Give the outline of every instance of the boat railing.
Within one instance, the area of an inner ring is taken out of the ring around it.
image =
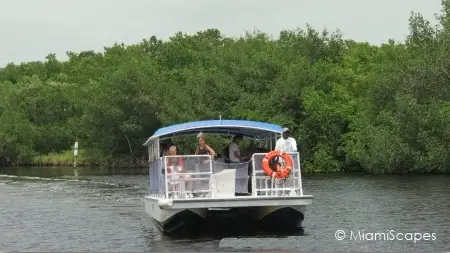
[[[161,186],[165,187],[162,191],[165,193],[165,198],[182,198],[205,197],[211,196],[212,192],[211,181],[211,177],[213,173],[213,166],[211,156],[207,155],[181,155],[177,156],[163,156],[161,166],[162,167],[161,172],[164,178],[160,177],[160,180],[166,182]]]
[[[166,194],[166,189],[165,185],[166,183],[164,170],[166,169],[163,166],[163,157],[162,157],[155,159],[150,162],[149,171],[149,196],[157,198],[165,198]]]
[[[189,198],[211,198],[234,197],[239,194],[257,196],[264,196],[303,195],[300,168],[300,157],[298,152],[290,153],[294,162],[293,170],[286,179],[277,179],[269,176],[263,171],[262,162],[266,153],[255,153],[249,162],[233,163],[227,163],[212,159],[210,155],[189,155],[167,156],[161,157],[151,162],[149,170],[150,181],[149,195],[158,198],[182,199]]]
[[[252,195],[255,196],[286,196],[284,195],[293,196],[303,196],[301,173],[300,160],[300,156],[298,152],[288,152],[293,160],[293,167],[291,172],[287,178],[283,179],[273,178],[265,173],[262,163],[266,153],[257,153],[253,154],[252,159]]]
[[[207,155],[179,155],[177,156],[164,156],[151,162],[149,173],[150,178],[149,195],[153,197],[160,198],[180,199],[195,198],[235,197],[235,193],[249,195],[249,166],[250,162],[234,163],[226,163],[219,160],[213,160],[211,156]]]

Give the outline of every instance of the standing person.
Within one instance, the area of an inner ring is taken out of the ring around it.
[[[204,136],[203,133],[200,132],[197,136],[198,141],[198,145],[196,151],[195,150],[195,155],[209,155],[213,157],[216,156],[216,152],[208,145],[205,142]]]
[[[195,152],[195,155],[209,155],[210,157],[211,158],[205,157],[200,157],[198,161],[200,161],[198,165],[193,168],[195,168],[195,172],[197,173],[201,172],[202,173],[211,171],[213,159],[216,155],[216,153],[210,146],[206,144],[205,139],[205,137],[201,131],[197,136],[198,141],[198,145]],[[202,181],[194,181],[192,184],[192,189],[193,191],[197,190],[208,189],[209,185],[205,185]],[[194,197],[198,195],[198,193],[194,193]],[[198,176],[193,176],[196,177],[200,177]]]
[[[297,144],[295,139],[291,137],[290,136],[290,132],[288,128],[283,128],[283,130],[282,137],[278,139],[276,143],[275,150],[279,150],[283,153],[290,152],[297,152]]]
[[[205,143],[204,135],[200,132],[197,136],[198,140],[198,147],[196,148],[195,155],[210,155],[211,157],[212,158],[202,157],[199,160],[200,164],[198,173],[199,172],[204,172],[209,171],[210,165],[210,164],[213,160],[213,159],[216,155],[216,153],[210,146]]]
[[[278,139],[276,143],[275,150],[277,150],[281,151],[281,155],[282,154],[290,152],[297,152],[297,144],[295,139],[291,137],[290,136],[290,132],[288,128],[283,128],[283,130],[282,137]],[[270,166],[272,169],[276,168],[276,164],[280,161],[279,157],[277,157],[270,162]],[[292,167],[296,168],[297,166],[297,161],[298,157],[296,155],[291,158],[293,158],[294,166]]]

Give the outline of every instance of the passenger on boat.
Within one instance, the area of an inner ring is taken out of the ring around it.
[[[208,145],[205,142],[204,136],[203,133],[200,132],[197,136],[198,142],[198,146],[195,152],[195,155],[209,155],[213,157],[217,156],[216,155],[216,152]],[[208,159],[203,159],[204,160],[203,163],[205,163],[204,161],[206,160],[207,163]]]
[[[174,193],[179,193],[181,194],[184,189],[180,187],[185,185],[183,178],[184,179],[189,177],[189,175],[180,175],[177,173],[183,173],[184,163],[182,157],[169,157],[172,156],[177,156],[177,147],[174,145],[170,146],[170,147],[166,156],[167,156],[166,171],[167,169],[168,179],[170,180],[169,191],[173,191],[169,195],[170,197],[174,196]],[[191,196],[188,192],[188,196],[190,197]]]
[[[172,146],[173,146],[173,144],[170,139],[165,142],[161,142],[160,145],[160,157],[166,156],[168,152],[168,148]]]
[[[167,159],[167,163],[166,165],[169,170],[168,173],[172,173],[176,171],[181,172],[184,165],[182,157],[173,158],[169,157]],[[177,147],[173,145],[171,145],[166,155],[169,156],[176,156],[177,154]]]
[[[290,152],[297,152],[297,146],[296,141],[294,138],[290,137],[290,132],[288,128],[283,128],[282,138],[279,138],[276,143],[275,150],[279,150],[283,153]]]
[[[214,158],[217,154],[216,153],[209,145],[205,143],[205,137],[204,135],[201,131],[197,136],[198,141],[198,145],[195,152],[195,155],[208,155],[211,157],[200,157],[198,160],[199,163],[195,166],[194,165],[195,173],[203,173],[211,171],[212,167],[212,163]],[[188,188],[193,190],[191,191],[195,191],[201,189],[208,188],[204,186],[203,187],[203,182],[199,181],[194,181],[189,183]],[[192,176],[195,178],[200,178],[197,176]]]
[[[162,157],[166,155],[167,151],[167,147],[168,147],[166,143],[161,143],[160,146],[160,157]]]
[[[204,135],[200,132],[197,136],[198,140],[198,147],[196,148],[195,155],[210,155],[211,157],[212,158],[202,157],[199,159],[200,167],[198,172],[204,172],[209,171],[210,165],[213,159],[216,155],[216,153],[210,146],[205,143]]]
[[[242,162],[247,160],[247,158],[243,156],[241,156],[238,143],[239,144],[243,139],[243,135],[239,134],[238,134],[234,136],[233,139],[228,148],[229,150],[229,159],[231,163],[237,163]]]
[[[278,139],[276,143],[275,150],[279,150],[282,154],[284,153],[293,152],[297,152],[297,146],[296,141],[294,138],[290,137],[290,130],[287,128],[283,128],[282,137]],[[277,167],[276,165],[281,160],[277,157],[271,161],[269,166],[273,169]],[[298,162],[296,161],[297,157],[293,157],[294,163]]]

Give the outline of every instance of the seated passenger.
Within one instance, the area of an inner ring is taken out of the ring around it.
[[[170,169],[169,172],[170,173],[174,172],[175,168],[180,172],[184,166],[182,157],[174,158],[172,158],[168,157],[167,159],[166,157],[167,164],[166,162],[167,169]],[[176,146],[172,145],[169,149],[166,155],[167,156],[177,156],[177,150]]]
[[[170,197],[177,196],[180,194],[183,194],[182,189],[180,185],[184,184],[183,179],[190,177],[189,175],[180,175],[176,173],[183,173],[184,162],[182,157],[169,157],[172,156],[177,156],[177,150],[176,146],[172,144],[169,149],[166,155],[166,168],[168,176],[169,184],[169,191],[172,191],[169,194]],[[192,196],[188,193],[188,197]]]
[[[168,147],[166,143],[161,143],[160,146],[160,157],[162,157],[166,155],[167,151],[167,147]]]
[[[229,148],[229,158],[231,163],[237,163],[242,162],[247,160],[247,158],[243,156],[241,156],[238,144],[243,140],[243,135],[239,134],[238,134],[233,137],[233,141],[230,144],[228,148]]]
[[[160,143],[160,157],[166,156],[168,152],[169,147],[173,146],[173,144],[171,140],[169,138],[168,140],[161,142]]]

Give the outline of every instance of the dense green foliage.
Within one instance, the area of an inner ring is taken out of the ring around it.
[[[444,0],[439,27],[433,27],[418,14],[412,14],[410,21],[410,36],[401,44],[390,41],[380,46],[343,39],[339,33],[318,32],[308,26],[305,30],[283,31],[276,40],[259,31],[240,38],[224,37],[219,31],[212,29],[189,35],[178,33],[165,42],[153,37],[138,44],[128,46],[116,44],[106,48],[104,53],[89,51],[78,53],[68,53],[69,61],[60,62],[53,54],[47,56],[46,61],[8,65],[0,71],[0,159],[5,163],[25,164],[40,163],[51,154],[68,152],[76,138],[82,147],[93,150],[105,161],[112,157],[126,157],[135,161],[145,159],[146,151],[142,144],[158,127],[186,121],[218,118],[220,111],[227,118],[267,121],[290,127],[301,148],[303,166],[309,171],[333,172],[337,171],[362,170],[378,173],[387,172],[450,172],[450,31],[449,2]]]

